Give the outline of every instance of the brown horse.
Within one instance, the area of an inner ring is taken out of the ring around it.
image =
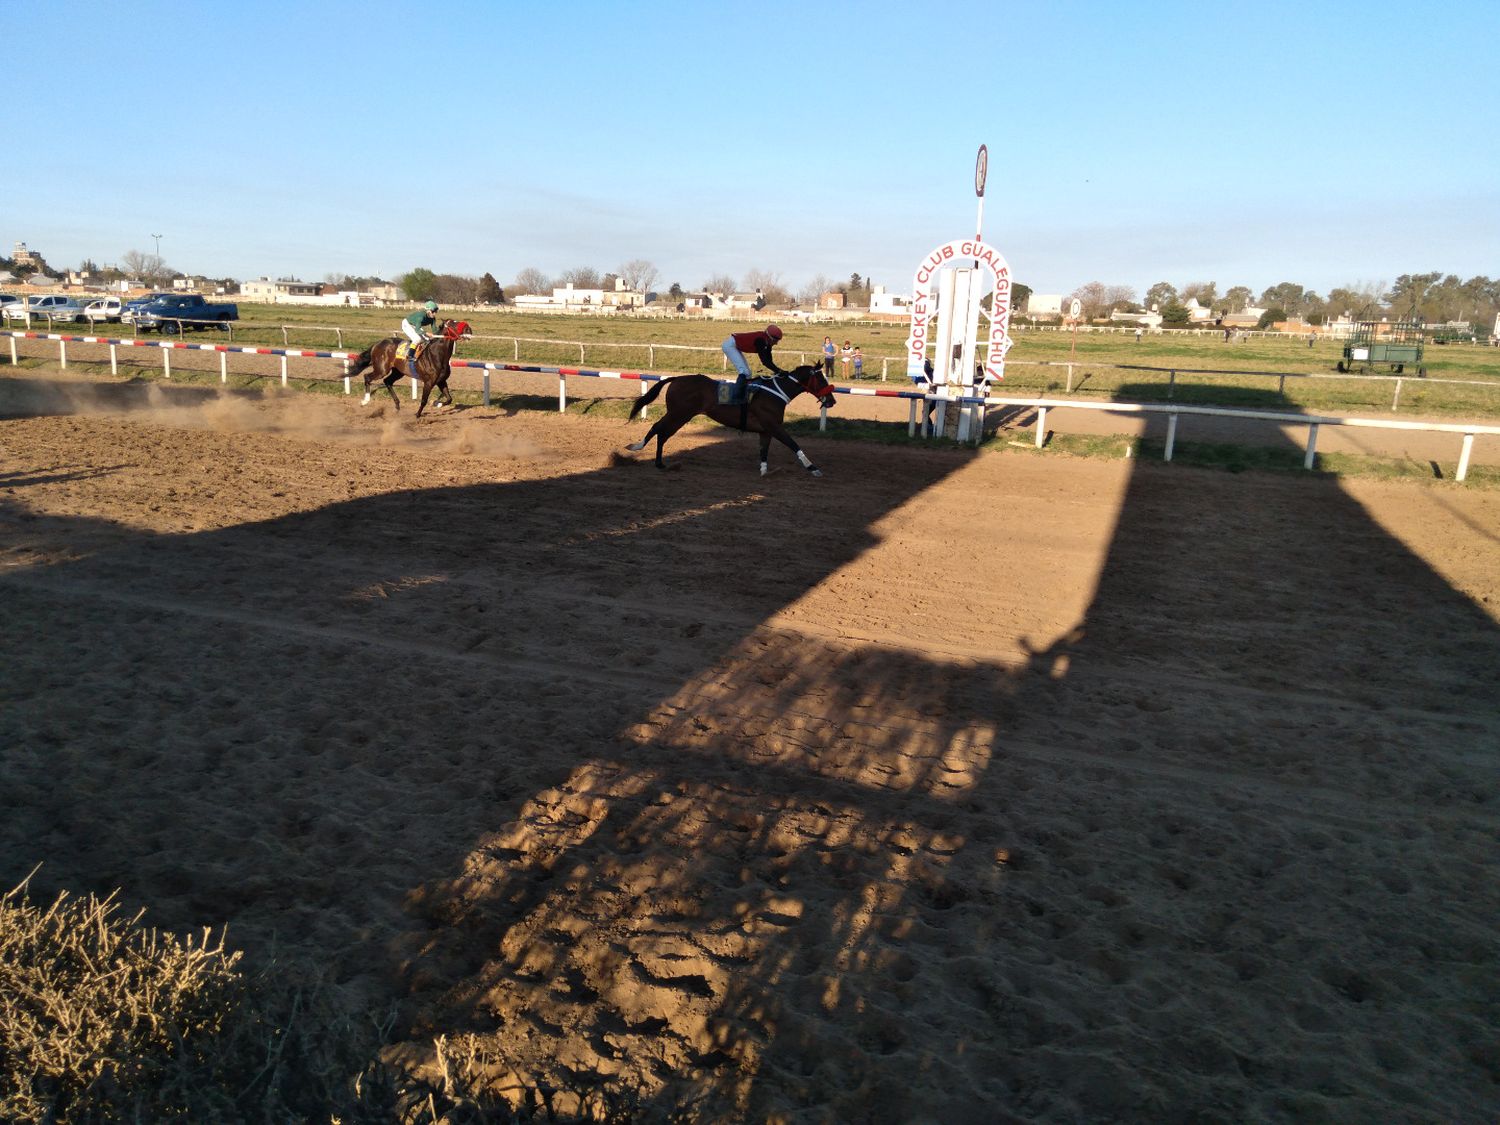
[[[719,403],[720,382],[702,373],[664,378],[634,402],[628,418],[633,419],[666,388],[665,413],[640,441],[627,445],[633,451],[643,450],[653,436],[657,441],[655,464],[660,470],[668,467],[661,454],[665,442],[692,418],[701,414],[724,426],[760,434],[760,474],[767,475],[770,443],[773,437],[793,451],[802,465],[815,476],[823,475],[786,430],[783,422],[785,410],[792,398],[804,391],[819,399],[824,407],[834,406],[833,389],[824,376],[821,365],[802,365],[790,371],[778,371],[772,378],[751,383],[749,405]]]
[[[440,337],[424,344],[416,360],[414,372],[410,359],[397,357],[396,352],[403,340],[399,337],[385,338],[359,354],[348,373],[351,378],[370,368],[364,375],[365,393],[362,405],[368,405],[372,395],[372,383],[376,380],[382,381],[399,410],[401,401],[394,389],[394,383],[403,376],[418,379],[422,388],[417,417],[421,417],[434,386],[439,390],[438,408],[452,406],[452,397],[447,385],[452,357],[458,340],[472,335],[469,323],[462,321],[445,320],[439,325]]]

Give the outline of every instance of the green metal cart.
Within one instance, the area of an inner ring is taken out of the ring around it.
[[[1394,322],[1360,322],[1344,346],[1342,359],[1337,365],[1337,371],[1368,373],[1374,365],[1387,364],[1395,373],[1402,373],[1407,364],[1416,365],[1418,376],[1426,376],[1425,367],[1421,366],[1424,348],[1424,334],[1421,322],[1412,318]]]

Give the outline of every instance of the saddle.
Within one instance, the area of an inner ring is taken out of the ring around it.
[[[405,340],[398,344],[395,357],[405,361],[414,366],[416,362],[426,347],[427,341],[414,345],[410,340]]]

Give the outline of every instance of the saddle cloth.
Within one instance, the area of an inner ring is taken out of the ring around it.
[[[415,345],[408,341],[402,341],[398,346],[395,354],[397,359],[406,360],[413,363],[420,355],[422,348],[420,344]]]
[[[734,381],[717,383],[717,405],[743,405],[742,401],[735,395],[736,385]],[[747,384],[745,402],[767,381],[762,377],[753,377]]]

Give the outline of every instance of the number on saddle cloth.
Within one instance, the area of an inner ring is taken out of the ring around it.
[[[721,382],[717,383],[717,404],[722,405],[747,405],[755,392],[765,381],[765,377],[757,376],[747,381],[743,401],[736,394],[736,381]]]

